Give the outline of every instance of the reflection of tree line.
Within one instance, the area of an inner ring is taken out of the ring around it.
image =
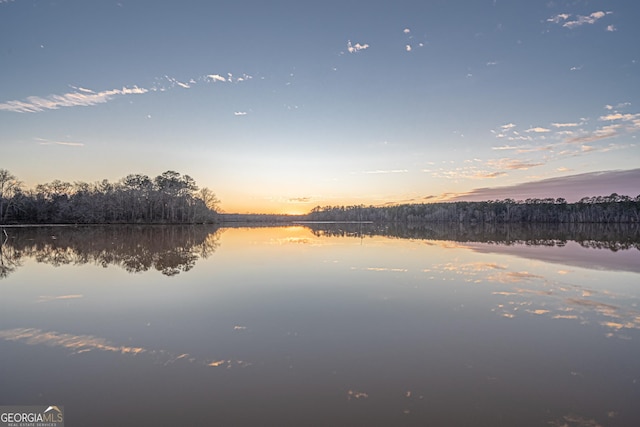
[[[219,244],[220,230],[214,226],[200,225],[185,226],[141,225],[125,225],[121,226],[75,226],[6,228],[8,235],[0,234],[0,278],[6,277],[22,265],[23,260],[29,258],[56,266],[92,264],[104,266],[117,265],[132,273],[155,269],[163,274],[170,276],[191,270],[199,258],[206,258],[214,253]],[[518,244],[552,246],[563,246],[569,241],[575,241],[584,247],[609,249],[613,251],[636,248],[640,250],[640,224],[594,224],[590,223],[568,224],[482,224],[448,223],[411,224],[399,223],[304,223],[317,236],[363,237],[382,236],[405,239],[447,240],[461,242],[482,242],[506,245]]]
[[[132,273],[154,269],[169,277],[190,270],[199,258],[206,258],[214,253],[219,244],[219,233],[217,228],[210,226],[132,226],[40,227],[10,228],[5,242],[0,248],[0,278],[5,277],[22,265],[22,260],[28,258],[55,266],[92,264],[104,266],[117,265]]]
[[[395,223],[328,223],[306,224],[316,236],[368,237],[381,236],[409,239],[447,240],[461,242],[482,242],[506,245],[521,244],[536,246],[563,246],[569,241],[574,241],[584,247],[609,249],[613,251],[636,248],[640,250],[640,226],[636,224],[613,223],[609,224],[580,223],[574,224],[563,223],[549,224],[488,224],[444,223],[437,222],[417,224]]]

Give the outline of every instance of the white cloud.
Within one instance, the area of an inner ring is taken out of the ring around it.
[[[491,147],[492,150],[514,150],[519,148],[516,146],[504,145],[506,146]]]
[[[177,79],[164,75],[165,79],[170,82],[172,87],[177,86],[187,89],[191,88],[191,85],[177,80]]]
[[[92,90],[81,87],[78,87],[71,85],[70,86],[72,89],[86,93],[96,93]]]
[[[602,116],[601,115],[600,120],[605,121],[614,121],[618,120],[625,121],[633,121],[639,119],[640,119],[640,113],[632,114],[627,113],[623,114],[619,113],[615,113],[606,115],[607,116]]]
[[[197,84],[197,81],[216,82],[233,82],[238,83],[250,80],[253,76],[246,74],[234,78],[231,73],[227,73],[227,77],[217,74],[212,74],[201,76],[196,79],[192,78],[185,82],[176,79],[165,75],[161,78],[156,79],[156,83],[149,89],[134,86],[96,92],[90,89],[69,85],[74,91],[60,95],[50,95],[46,97],[30,96],[23,100],[13,100],[0,103],[0,111],[7,111],[25,113],[41,112],[47,110],[55,110],[63,107],[84,106],[91,106],[108,102],[118,96],[144,94],[150,91],[166,92],[176,86],[188,89]]]
[[[587,16],[578,15],[575,20],[570,21],[566,21],[562,26],[567,28],[572,29],[585,24],[594,24],[594,23],[608,14],[612,13],[611,12],[596,11]]]
[[[7,111],[23,113],[30,113],[58,109],[62,107],[85,106],[90,106],[107,102],[118,96],[140,94],[148,93],[147,89],[134,86],[130,88],[126,87],[99,92],[88,92],[79,90],[75,92],[68,93],[60,95],[51,95],[47,97],[30,96],[23,101],[16,100],[0,103],[0,111]]]
[[[560,14],[556,15],[547,19],[547,22],[552,22],[558,24],[561,22],[565,21],[571,16],[568,14]]]
[[[606,31],[610,32],[614,32],[618,30],[617,29],[614,25],[608,25],[606,29]]]
[[[550,129],[539,127],[536,127],[528,129],[524,132],[530,133],[529,132],[539,133],[543,133],[550,132]]]
[[[410,29],[409,28],[405,28],[403,31],[404,34],[408,34],[410,33]]]
[[[209,74],[211,75],[206,75],[205,77],[210,80],[215,82],[216,81],[226,82],[227,81],[226,78],[220,75],[216,74]]]
[[[411,45],[407,44],[405,47],[405,50],[408,52],[410,52],[412,49]]]
[[[246,111],[237,111],[233,113],[235,114],[233,115],[238,116],[244,116],[248,114]]]
[[[552,126],[558,128],[571,127],[575,127],[579,126],[579,123],[551,123]]]
[[[603,107],[607,110],[616,110],[631,106],[631,103],[629,102],[623,102],[613,106],[608,104]]]
[[[532,137],[530,136],[524,136],[517,134],[519,135],[507,137],[507,140],[512,141],[532,141]]]
[[[347,45],[347,49],[349,53],[355,53],[360,51],[361,50],[365,50],[369,48],[369,44],[364,44],[356,43],[354,46],[349,39]]]
[[[509,124],[502,125],[501,128],[507,130],[505,129],[510,129],[516,127],[516,125],[512,123],[507,123]]]

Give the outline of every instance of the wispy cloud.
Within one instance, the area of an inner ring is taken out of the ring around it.
[[[105,103],[119,96],[144,94],[148,92],[148,89],[132,86],[134,87],[126,87],[98,92],[94,92],[87,89],[78,90],[68,93],[60,95],[52,95],[45,97],[31,96],[22,101],[17,100],[0,103],[0,111],[6,111],[22,113],[32,113],[58,109],[63,107],[86,106],[90,106]]]
[[[606,31],[610,32],[614,32],[618,30],[617,29],[614,25],[608,25],[606,29]]]
[[[394,170],[370,170],[361,172],[361,173],[366,174],[383,174],[402,173],[406,173],[409,171],[405,169],[396,169]]]
[[[621,134],[630,133],[634,133],[640,130],[640,113],[623,113],[616,111],[610,105],[606,105],[606,109],[614,112],[599,117],[599,121],[604,122],[611,122],[608,124],[597,128],[591,131],[584,131],[576,136],[571,136],[564,141],[567,143],[583,143],[592,142],[615,137]]]
[[[290,198],[289,197],[288,202],[293,203],[307,203],[311,201],[313,199],[310,197],[293,197],[295,198]]]
[[[494,172],[486,173],[479,173],[475,176],[478,178],[489,178],[487,179],[497,178],[502,176],[506,176],[507,174],[506,172],[498,171]]]
[[[552,22],[556,24],[559,24],[565,21],[570,18],[571,15],[564,13],[563,14],[559,14],[551,17],[547,19],[547,22]]]
[[[185,83],[180,81],[176,79],[165,75],[165,78],[173,85],[181,87],[185,89],[187,89],[191,88],[191,84],[195,83],[195,81],[191,81],[194,83]]]
[[[502,158],[500,159],[493,159],[488,161],[487,164],[490,166],[500,170],[526,170],[534,167],[543,165],[545,163],[532,161],[507,158]]]
[[[65,146],[80,147],[84,146],[84,143],[67,141],[55,141],[42,138],[34,138],[35,141],[38,141],[40,145],[60,145]]]
[[[566,28],[573,29],[580,26],[587,24],[595,24],[599,20],[612,12],[597,11],[587,15],[576,15],[573,17],[572,15],[565,13],[556,15],[551,17],[547,19],[547,22],[551,22],[556,24],[561,25]]]
[[[640,119],[640,113],[633,114],[625,113],[626,114],[618,113],[612,113],[614,114],[610,114],[603,116],[600,117],[600,120],[607,121],[615,121],[619,120],[624,121],[634,121]]]
[[[580,123],[570,122],[568,123],[551,123],[551,126],[557,128],[576,127],[580,125]]]
[[[529,132],[540,133],[545,133],[550,132],[550,129],[545,128],[541,127],[535,127],[533,128],[528,129],[524,132],[531,133]]]
[[[574,144],[575,143],[584,143],[593,142],[614,137],[619,133],[612,129],[605,131],[601,130],[590,133],[584,134],[586,135],[572,137],[565,140],[566,143]]]
[[[347,43],[347,51],[350,53],[354,53],[359,52],[359,51],[368,49],[370,47],[369,44],[362,44],[358,43],[354,44],[349,40]]]
[[[74,85],[70,85],[71,88],[77,91],[83,92],[86,93],[95,93],[94,91],[86,88],[73,86]]]
[[[150,92],[163,92],[176,87],[190,89],[199,82],[209,83],[214,82],[241,83],[252,79],[252,75],[242,74],[236,77],[231,73],[227,73],[226,77],[219,74],[211,74],[183,81],[166,75],[161,78],[156,79],[155,84],[148,88],[140,87],[136,85],[119,89],[106,90],[97,92],[83,87],[71,86],[72,92],[50,95],[46,97],[30,96],[23,100],[13,100],[0,103],[0,111],[6,111],[22,113],[33,113],[59,109],[63,107],[86,106],[92,106],[108,102],[118,97],[129,95],[138,95]]]
[[[591,121],[583,116],[578,120],[565,122],[555,121],[546,126],[531,127],[520,133],[514,123],[508,123],[491,130],[495,137],[504,141],[500,144],[491,148],[495,151],[511,151],[516,155],[535,156],[528,159],[493,159],[487,161],[486,166],[497,171],[522,170],[545,164],[569,157],[581,156],[634,147],[634,144],[610,144],[606,146],[598,142],[605,140],[635,133],[640,132],[640,113],[629,112],[624,110],[631,105],[627,102],[614,105],[605,105],[606,113]]]
[[[598,20],[602,18],[607,14],[612,12],[606,13],[602,11],[592,12],[589,16],[578,15],[576,19],[572,21],[568,21],[563,24],[563,27],[574,28],[586,24],[594,24]]]
[[[233,113],[235,114],[233,115],[238,116],[244,116],[248,114],[246,111],[237,111]]]

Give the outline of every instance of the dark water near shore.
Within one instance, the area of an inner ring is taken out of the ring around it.
[[[640,246],[637,228],[620,226],[489,227],[437,226],[411,228],[365,224],[307,224],[295,226],[248,228],[217,228],[201,226],[6,228],[8,236],[0,251],[0,405],[63,405],[69,426],[299,425],[542,426],[640,426]]]

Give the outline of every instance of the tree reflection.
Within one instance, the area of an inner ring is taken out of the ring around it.
[[[94,264],[106,267],[116,265],[131,273],[145,272],[154,269],[169,277],[191,270],[199,258],[206,258],[213,254],[219,245],[219,228],[211,226],[178,226],[127,226],[39,227],[9,228],[8,237],[0,248],[0,278],[6,277],[17,269],[25,258],[32,258],[41,263],[46,263],[54,266]]]
[[[21,266],[24,259],[29,258],[55,266],[93,264],[105,267],[116,265],[131,273],[135,273],[156,270],[167,276],[173,276],[191,270],[199,259],[208,257],[213,254],[219,245],[220,229],[210,225],[138,225],[120,226],[108,226],[6,227],[8,234],[0,246],[0,279],[8,276]],[[314,235],[362,238],[377,236],[406,239],[443,240],[462,242],[479,242],[502,245],[563,246],[569,241],[573,241],[586,248],[606,249],[613,251],[632,249],[640,249],[640,226],[636,224],[582,224],[482,224],[448,223],[412,224],[392,223],[304,223]]]
[[[0,244],[0,279],[7,277],[10,274],[14,272],[17,268],[21,266],[21,262],[22,254],[14,248],[6,244],[8,238],[4,243]]]
[[[406,239],[435,240],[447,240],[461,242],[471,242],[494,243],[504,245],[524,244],[534,246],[563,246],[569,241],[574,241],[586,248],[608,249],[612,251],[636,248],[640,250],[640,225],[636,224],[613,223],[609,224],[599,223],[562,223],[548,224],[544,223],[518,224],[479,224],[435,222],[426,224],[386,223],[305,223],[316,236],[366,237],[381,236]]]

